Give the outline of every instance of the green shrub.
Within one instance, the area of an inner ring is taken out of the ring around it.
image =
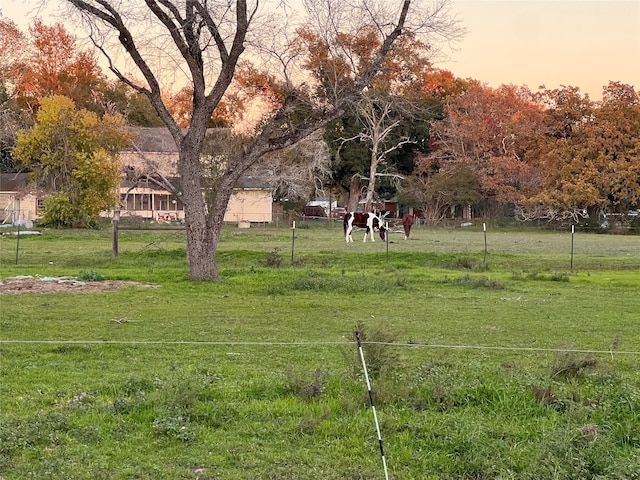
[[[356,339],[355,332],[358,332],[362,346],[363,353],[368,373],[373,378],[378,377],[381,373],[389,371],[399,367],[399,354],[397,349],[391,344],[397,340],[397,333],[391,328],[381,323],[376,324],[372,326],[367,326],[362,322],[358,322],[351,337],[355,343]],[[352,368],[356,371],[362,372],[362,366],[361,359],[356,350],[351,353],[347,352],[351,361]]]
[[[189,373],[185,372],[176,372],[168,379],[163,381],[159,380],[159,387],[157,392],[160,396],[162,404],[166,407],[174,411],[187,412],[194,406],[197,400],[197,389],[194,381]]]
[[[287,383],[286,388],[298,397],[306,401],[318,399],[324,394],[327,383],[328,377],[327,373],[319,366],[313,373],[311,379],[297,371],[290,371],[287,375]]]
[[[475,272],[482,272],[488,269],[486,264],[481,259],[470,257],[457,257],[447,262],[446,267],[451,269],[460,270],[467,270]]]
[[[99,273],[94,270],[87,271],[85,270],[81,270],[78,276],[79,279],[84,281],[91,282],[103,281],[106,278],[101,274]]]
[[[265,266],[273,268],[278,268],[282,266],[283,259],[280,253],[280,249],[275,247],[272,251],[267,254],[265,261]]]
[[[513,272],[511,277],[515,280],[524,280],[545,281],[568,282],[570,281],[570,274],[563,272],[541,273],[543,272],[529,272],[525,274],[521,272]]]
[[[485,276],[475,277],[468,275],[464,275],[453,280],[454,285],[466,287],[474,289],[481,289],[500,290],[506,287],[499,281]],[[447,277],[444,282],[451,282]]]
[[[189,442],[194,440],[196,435],[195,429],[187,417],[180,416],[168,416],[155,419],[152,424],[152,429],[156,435],[166,437],[183,442]]]

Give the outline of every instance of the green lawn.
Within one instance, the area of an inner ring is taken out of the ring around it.
[[[346,245],[339,224],[316,223],[290,228],[260,227],[243,230],[226,226],[219,248],[220,283],[189,282],[183,232],[121,231],[118,258],[111,257],[111,231],[43,231],[43,235],[21,237],[16,265],[16,236],[0,236],[0,278],[22,275],[59,276],[93,272],[108,279],[156,283],[157,288],[131,288],[98,294],[36,294],[0,296],[0,479],[384,479],[374,423],[353,333],[357,327],[366,337],[365,349],[390,475],[394,479],[639,479],[640,473],[640,237],[575,233],[572,260],[570,232],[488,229],[486,255],[482,228],[446,230],[415,228],[410,242],[393,232],[390,243],[362,243],[360,232]]]

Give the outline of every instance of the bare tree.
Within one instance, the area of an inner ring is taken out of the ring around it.
[[[303,200],[308,201],[318,193],[323,191],[323,186],[329,179],[331,174],[330,165],[330,158],[328,147],[322,138],[322,132],[319,131],[302,140],[292,147],[269,154],[265,160],[265,166],[260,168],[272,188],[282,196],[292,200]]]
[[[190,278],[197,280],[216,280],[218,276],[215,256],[225,212],[234,186],[244,172],[259,161],[265,154],[289,147],[343,114],[375,76],[396,40],[406,32],[429,32],[441,25],[440,17],[448,0],[433,0],[435,7],[420,4],[420,0],[371,1],[315,0],[312,6],[317,29],[334,36],[346,28],[356,31],[364,25],[376,24],[381,40],[380,46],[369,63],[351,66],[347,82],[336,83],[335,95],[330,99],[315,99],[308,85],[294,83],[295,48],[288,43],[289,52],[271,56],[289,73],[282,77],[286,86],[279,108],[268,117],[249,141],[243,142],[241,152],[226,161],[221,175],[207,195],[203,195],[203,173],[200,156],[205,142],[206,128],[214,110],[231,84],[238,62],[245,51],[264,54],[264,48],[251,50],[254,45],[267,46],[263,20],[268,19],[259,0],[146,0],[142,3],[118,0],[65,0],[80,13],[91,40],[107,59],[111,70],[121,81],[148,97],[174,138],[179,149],[178,172],[182,179],[180,195],[185,207]],[[181,130],[162,99],[161,88],[171,81],[167,73],[184,75],[193,90],[192,109],[189,128]],[[118,58],[131,59],[142,82],[118,68]],[[273,11],[286,0],[264,5]],[[338,60],[340,52],[329,52]],[[289,15],[283,8],[281,17]]]
[[[365,93],[359,102],[354,105],[354,110],[363,128],[355,137],[342,139],[343,143],[351,141],[359,141],[370,145],[370,158],[365,199],[365,211],[372,211],[372,207],[377,177],[382,175],[394,177],[399,181],[403,177],[392,171],[380,172],[381,167],[385,166],[387,156],[404,145],[414,143],[408,136],[402,136],[396,137],[392,136],[396,129],[401,124],[402,116],[410,112],[400,112],[403,108],[401,99],[387,96],[376,97]],[[360,197],[350,198],[348,207],[350,211],[355,209]],[[415,108],[407,103],[407,107]]]

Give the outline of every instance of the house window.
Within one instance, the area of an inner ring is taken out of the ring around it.
[[[157,210],[165,211],[170,210],[169,201],[169,195],[163,194],[156,194],[155,197],[155,205]]]
[[[38,198],[37,201],[37,210],[44,210],[45,206],[45,202],[43,198]]]
[[[135,194],[129,194],[125,195],[121,195],[121,199],[120,203],[121,203],[123,209],[128,210],[133,210],[134,208],[134,200]]]
[[[132,198],[132,210],[150,210],[150,194],[134,194],[129,196],[133,197]]]

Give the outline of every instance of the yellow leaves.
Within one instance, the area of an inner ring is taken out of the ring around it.
[[[640,197],[640,144],[638,136],[640,129],[640,105],[637,94],[629,86],[611,83],[603,101],[598,105],[580,98],[576,90],[570,88],[565,91],[553,91],[546,94],[555,101],[555,106],[546,113],[547,131],[551,134],[541,138],[539,154],[541,178],[544,189],[549,191],[555,202],[554,206],[569,208],[603,207],[622,204],[635,204]]]
[[[56,122],[61,122],[68,118],[69,116],[74,115],[76,108],[75,102],[66,96],[54,95],[41,99],[41,107],[36,116],[37,122],[39,124],[43,127],[48,126]]]
[[[79,199],[78,205],[82,207],[82,211],[86,213],[89,217],[96,218],[100,211],[108,209],[114,206],[117,200],[116,191],[119,181],[119,176],[117,173],[117,165],[114,169],[113,160],[103,150],[96,153],[94,157],[79,163],[78,167],[74,171],[74,176],[80,187],[78,191]]]
[[[86,110],[76,110],[74,102],[66,97],[54,96],[42,100],[42,107],[37,116],[37,122],[31,130],[20,132],[13,154],[23,165],[31,167],[40,181],[40,185],[55,193],[51,209],[47,210],[46,219],[49,224],[68,226],[87,225],[96,219],[100,211],[114,206],[116,190],[120,180],[119,169],[116,153],[132,140],[121,115],[106,115],[102,118]]]

